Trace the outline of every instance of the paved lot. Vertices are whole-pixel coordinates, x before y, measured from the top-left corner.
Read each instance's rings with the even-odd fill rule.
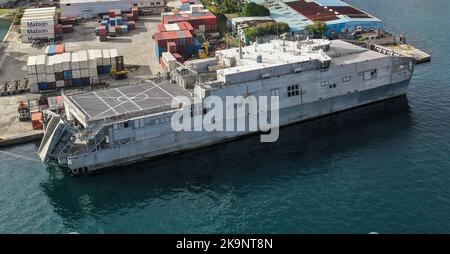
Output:
[[[153,76],[162,70],[157,60],[152,35],[156,30],[157,23],[160,23],[160,15],[142,16],[136,24],[136,29],[127,33],[114,38],[110,38],[105,42],[100,42],[94,33],[95,28],[100,24],[95,20],[87,20],[76,26],[74,33],[68,34],[64,34],[64,42],[66,46],[66,51],[75,51],[91,49],[101,49],[116,48],[120,54],[124,56],[125,63],[126,67],[131,71],[127,80],[118,81],[114,81],[112,85],[118,83],[122,84],[131,83],[135,83]],[[17,33],[12,33],[8,38],[8,44],[5,50],[4,62],[0,72],[0,82],[5,81],[11,81],[26,78],[26,63],[29,55],[43,54],[44,49],[40,49],[32,48],[30,44],[21,43]]]
[[[125,67],[130,70],[128,79],[118,81],[114,80],[109,81],[111,86],[138,83],[142,80],[152,77],[162,70],[156,58],[154,43],[152,36],[160,22],[160,15],[144,16],[136,23],[136,30],[134,30],[115,38],[110,38],[105,42],[100,42],[93,32],[98,25],[97,20],[87,20],[76,26],[73,33],[64,35],[64,42],[66,46],[66,51],[75,51],[91,49],[101,49],[116,48],[120,54],[124,56]],[[7,81],[21,80],[27,77],[26,70],[26,64],[28,56],[42,54],[45,49],[38,49],[31,47],[31,44],[20,43],[19,33],[13,32],[8,37],[6,48],[0,60],[3,64],[0,71],[0,82]],[[17,108],[19,101],[39,97],[39,95],[26,94],[28,95],[0,97],[0,106],[1,110],[0,119],[0,139],[4,139],[22,134],[33,133],[31,122],[19,122]],[[179,5],[179,0],[169,1],[169,6],[175,6]]]

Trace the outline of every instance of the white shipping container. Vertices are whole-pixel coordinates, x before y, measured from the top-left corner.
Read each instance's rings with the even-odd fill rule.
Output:
[[[61,55],[58,54],[53,56],[53,65],[54,71],[55,73],[60,72],[62,72],[62,66],[61,59]]]
[[[55,25],[55,18],[52,16],[44,16],[40,17],[26,17],[21,19],[21,23],[20,28],[28,29],[35,28],[47,28],[54,27]]]
[[[22,43],[31,43],[36,39],[45,39],[49,40],[50,39],[54,39],[54,34],[40,34],[38,35],[25,35],[21,36]]]
[[[55,82],[56,81],[55,74],[47,74],[47,82]]]
[[[60,88],[65,86],[64,80],[60,80],[56,81],[56,87]]]
[[[81,78],[81,74],[80,70],[72,70],[72,76],[74,79],[77,78]]]
[[[47,82],[46,78],[47,80],[47,78],[46,74],[38,74],[37,77],[37,79],[39,83],[43,82]]]
[[[90,68],[88,69],[89,75],[90,77],[94,77],[98,75],[97,70],[96,68]]]
[[[39,91],[38,84],[34,83],[36,84],[32,84],[30,87],[30,92],[33,93],[39,93]]]
[[[110,54],[109,50],[104,50],[102,51],[103,57],[103,65],[111,65],[111,61]]]
[[[63,71],[71,70],[71,53],[65,52],[67,53],[63,53],[61,56]]]
[[[33,74],[37,73],[36,68],[36,61],[37,57],[35,56],[29,56],[27,63],[27,73],[29,74]]]
[[[46,74],[53,74],[55,73],[54,68],[54,56],[48,56],[46,62]]]
[[[46,56],[47,55],[38,55],[36,59],[36,72],[39,73],[45,73]]]
[[[109,50],[111,61],[114,61],[117,56],[119,56],[118,53],[117,49],[111,49]]]
[[[54,28],[55,27],[47,27],[43,28],[20,28],[20,34],[23,36],[31,36],[40,35],[53,34],[55,33]]]
[[[73,54],[72,52],[71,59],[71,69],[74,70],[78,70],[80,69],[79,56],[78,52],[74,52]]]
[[[90,76],[89,73],[89,69],[81,69],[81,77],[89,77]]]
[[[79,61],[80,69],[87,69],[88,67],[88,56],[86,51],[79,51],[78,53],[79,57]]]
[[[34,84],[38,83],[37,74],[29,74],[28,77],[28,81],[30,84]]]
[[[99,78],[97,77],[91,77],[90,79],[90,83],[93,84],[98,84],[99,82]]]
[[[94,59],[89,59],[88,62],[88,68],[96,68],[97,66],[96,60]]]

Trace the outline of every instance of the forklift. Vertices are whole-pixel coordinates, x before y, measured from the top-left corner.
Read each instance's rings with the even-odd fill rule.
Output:
[[[115,59],[115,64],[112,66],[111,71],[111,76],[115,78],[117,80],[126,79],[128,74],[128,72],[124,67],[124,63],[123,56],[117,56]]]

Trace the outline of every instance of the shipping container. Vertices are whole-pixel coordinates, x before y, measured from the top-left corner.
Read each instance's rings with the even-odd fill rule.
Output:
[[[66,24],[68,25],[63,25],[63,33],[71,33],[75,30],[74,29],[72,24]]]
[[[46,60],[46,64],[45,66],[46,72],[45,70],[46,74],[53,74],[55,72],[54,69],[54,56],[48,56]]]
[[[73,79],[77,79],[81,78],[81,71],[79,70],[72,70],[72,77]]]
[[[38,84],[39,90],[47,90],[48,88],[48,83],[46,82],[41,82],[39,83]]]
[[[33,74],[37,73],[36,68],[36,64],[37,56],[30,56],[28,57],[27,66],[27,73],[29,74]]]
[[[163,52],[167,52],[166,48],[156,46],[156,51],[155,49],[156,53],[156,56],[158,60],[159,61],[160,61],[160,57],[161,57]]]
[[[65,80],[69,80],[73,78],[72,73],[72,71],[68,70],[63,72],[64,78]]]
[[[83,77],[82,79],[81,77],[81,82],[82,86],[89,86],[90,84],[90,77]]]
[[[70,62],[71,64],[71,53],[66,52],[61,55],[61,61],[62,63],[63,71],[66,71],[71,69]]]
[[[35,40],[45,40],[54,39],[55,37],[55,35],[53,34],[40,34],[36,35],[22,35],[21,38],[22,42],[25,43],[31,43]]]
[[[74,78],[72,81],[72,85],[77,87],[82,85],[81,80],[80,78]]]
[[[36,69],[37,73],[45,73],[46,56],[47,55],[38,55],[36,59]]]
[[[31,117],[32,119],[32,126],[34,130],[38,130],[43,129],[42,112],[34,112]],[[44,90],[43,88],[42,90]]]
[[[65,52],[65,45],[63,44],[59,44],[57,45],[56,46],[56,54],[61,54]]]
[[[111,70],[111,65],[105,65],[104,67],[103,65],[102,73],[105,74],[109,74]]]
[[[131,30],[135,30],[136,29],[136,25],[135,21],[128,21],[128,29]]]
[[[78,53],[80,69],[85,69],[89,68],[88,63],[88,56],[87,51],[81,50],[83,51],[79,51]]]
[[[71,63],[70,61],[71,66],[70,68],[71,70],[75,70],[80,69],[79,57],[79,53],[78,52],[75,52],[71,53]]]
[[[65,79],[64,82],[64,86],[67,87],[71,87],[72,85],[72,79]]]
[[[104,65],[111,65],[111,62],[110,51],[107,49],[103,50],[102,51],[103,58],[102,63]]]
[[[55,72],[55,77],[56,81],[60,81],[64,80],[64,73],[62,72]]]
[[[57,88],[61,88],[65,86],[64,80],[57,80],[56,82],[56,86]]]
[[[56,88],[56,82],[54,81],[52,82],[48,82],[48,89],[51,89],[49,90],[54,89]]]
[[[128,27],[129,26],[125,25],[120,26],[122,27],[122,32],[124,33],[128,33]]]

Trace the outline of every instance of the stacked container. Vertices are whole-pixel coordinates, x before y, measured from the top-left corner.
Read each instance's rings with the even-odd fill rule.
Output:
[[[194,52],[194,45],[193,47],[194,42],[192,34],[187,30],[183,30],[179,31],[175,31],[156,33],[154,36],[155,42],[155,46],[156,56],[159,60],[163,52],[167,52],[168,42],[169,46],[173,47],[174,42],[176,46],[176,52],[186,58],[191,56]]]
[[[21,21],[20,30],[22,42],[29,43],[36,39],[51,39],[55,38],[55,34],[56,14],[56,7],[50,7],[48,8],[40,8],[26,9],[22,17]]]

